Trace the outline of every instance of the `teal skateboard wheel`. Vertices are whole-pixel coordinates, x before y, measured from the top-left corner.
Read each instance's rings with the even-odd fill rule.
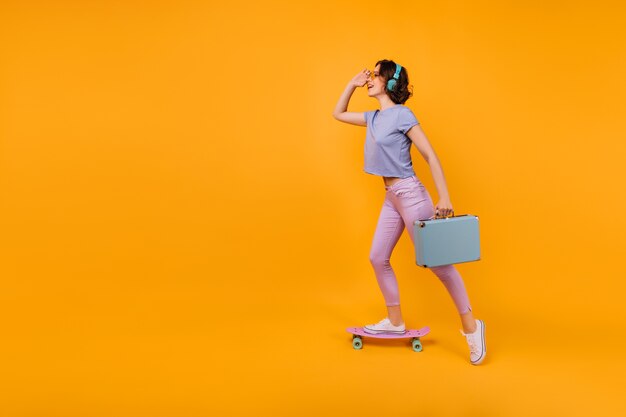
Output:
[[[362,348],[363,345],[361,337],[355,336],[353,336],[353,342],[352,342],[354,349],[358,350]]]
[[[412,344],[413,349],[415,352],[419,352],[423,350],[422,345],[419,339],[418,338],[414,338],[416,339],[413,339]]]

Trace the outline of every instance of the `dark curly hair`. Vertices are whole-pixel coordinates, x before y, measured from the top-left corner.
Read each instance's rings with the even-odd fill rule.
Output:
[[[375,65],[380,65],[380,69],[379,74],[383,77],[385,85],[385,92],[395,104],[403,104],[413,95],[412,90],[412,86],[408,85],[409,81],[408,74],[406,69],[403,65],[397,81],[396,79],[396,84],[392,90],[387,90],[387,81],[393,78],[396,71],[396,65],[395,61],[383,59],[378,61]]]

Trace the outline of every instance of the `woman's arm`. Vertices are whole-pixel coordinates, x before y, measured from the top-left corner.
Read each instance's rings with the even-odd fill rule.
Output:
[[[410,138],[429,165],[438,193],[439,199],[449,204],[449,196],[446,182],[442,167],[436,154],[424,132],[419,125],[415,125],[407,131],[406,135]]]
[[[347,112],[348,103],[353,93],[357,87],[362,87],[367,81],[369,74],[369,70],[365,69],[358,74],[349,82],[341,96],[333,112],[333,117],[338,120],[347,123],[362,126],[366,126],[366,120],[363,112]]]

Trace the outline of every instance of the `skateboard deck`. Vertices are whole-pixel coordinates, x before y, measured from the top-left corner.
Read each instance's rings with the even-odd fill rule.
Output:
[[[363,342],[362,338],[366,337],[382,339],[402,339],[407,338],[412,339],[412,346],[414,351],[419,352],[423,349],[419,338],[426,335],[430,332],[430,328],[427,326],[420,329],[409,329],[403,334],[386,333],[372,334],[368,333],[361,327],[350,327],[345,330],[353,335],[353,347],[358,350],[363,347]]]

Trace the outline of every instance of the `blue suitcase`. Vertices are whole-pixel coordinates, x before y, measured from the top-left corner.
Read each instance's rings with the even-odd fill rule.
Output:
[[[414,221],[414,235],[416,264],[425,268],[480,260],[480,248],[478,216],[466,214],[449,217],[420,220]]]

